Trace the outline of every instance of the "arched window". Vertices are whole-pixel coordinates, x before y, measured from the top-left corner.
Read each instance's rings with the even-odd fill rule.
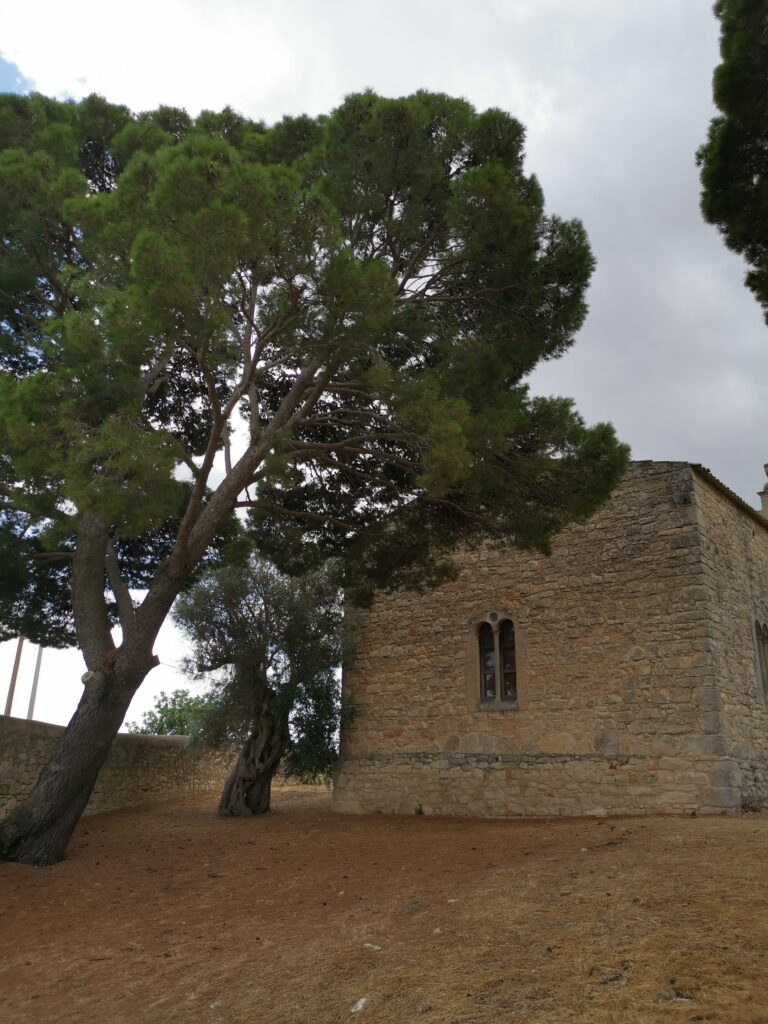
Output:
[[[508,618],[499,620],[497,614],[493,613],[489,616],[490,621],[480,623],[477,630],[480,686],[480,701],[484,704],[504,705],[515,704],[517,700],[517,674],[515,629],[514,622]]]

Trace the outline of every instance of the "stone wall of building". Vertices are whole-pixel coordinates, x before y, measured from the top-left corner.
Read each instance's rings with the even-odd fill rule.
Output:
[[[214,749],[198,748],[185,736],[146,736],[119,734],[100,775],[85,813],[92,813],[182,797],[194,791],[221,789],[234,761],[234,752],[228,748]],[[0,715],[0,819],[8,815],[32,788],[58,737],[63,731],[62,727]]]
[[[718,691],[725,722],[723,748],[733,758],[730,779],[724,780],[734,791],[738,791],[745,808],[768,806],[768,707],[760,675],[754,631],[755,620],[768,624],[768,523],[742,509],[704,475],[695,474],[696,500],[700,518],[702,558],[710,600]]]
[[[342,759],[334,791],[334,807],[345,812],[438,813],[495,817],[735,810],[741,799],[733,784],[733,763],[723,748],[724,712],[718,699],[715,676],[717,655],[710,633],[710,592],[699,550],[699,529],[692,469],[685,463],[636,463],[605,508],[584,525],[570,528],[557,538],[551,556],[488,547],[458,555],[459,578],[429,593],[381,595],[363,621],[355,663],[345,674],[345,692],[355,711],[343,738]],[[480,706],[476,621],[492,610],[515,621],[518,647],[518,707],[487,711]]]

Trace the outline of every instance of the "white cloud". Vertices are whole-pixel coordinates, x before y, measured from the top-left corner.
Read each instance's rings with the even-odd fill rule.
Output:
[[[298,55],[279,26],[275,27],[267,16],[258,16],[256,5],[212,4],[165,0],[161,3],[144,0],[121,6],[82,0],[64,4],[45,2],[14,7],[5,11],[2,54],[30,73],[41,93],[79,97],[95,91],[138,110],[165,104],[184,106],[193,111],[230,105],[251,107],[257,97],[269,98],[284,91],[286,84],[300,78],[297,67]]]

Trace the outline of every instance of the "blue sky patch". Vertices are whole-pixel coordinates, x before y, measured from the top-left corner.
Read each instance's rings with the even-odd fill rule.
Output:
[[[17,65],[0,57],[0,92],[9,93],[25,93],[34,90],[34,82],[23,74]]]

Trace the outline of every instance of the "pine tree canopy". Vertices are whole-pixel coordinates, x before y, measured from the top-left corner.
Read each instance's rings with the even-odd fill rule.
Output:
[[[238,508],[248,509],[249,527],[263,552],[298,571],[332,556],[347,556],[349,591],[363,595],[372,586],[422,583],[439,577],[439,555],[460,540],[488,537],[545,550],[554,531],[593,512],[621,476],[628,455],[608,424],[587,427],[567,399],[531,397],[525,381],[538,362],[565,353],[584,319],[592,258],[582,224],[545,213],[541,187],[523,168],[523,128],[500,109],[477,113],[467,102],[424,92],[392,101],[367,92],[349,97],[328,116],[287,118],[270,128],[228,110],[192,117],[171,107],[137,115],[94,96],[78,103],[12,95],[0,99],[0,545],[16,551],[15,600],[31,586],[42,609],[48,585],[35,576],[48,565],[65,583],[84,528],[102,555],[83,555],[82,581],[92,572],[126,631],[134,612],[127,586],[151,587],[163,565],[165,590],[181,587]],[[93,609],[94,588],[88,583],[83,607]],[[0,595],[0,616],[13,601]]]
[[[748,265],[746,283],[760,303],[768,320],[768,2],[764,0],[718,0],[713,10],[721,22],[721,63],[715,70],[713,86],[714,100],[721,113],[711,121],[707,141],[699,150],[698,159],[701,166],[702,210],[706,219],[720,229],[729,248],[745,257]]]

